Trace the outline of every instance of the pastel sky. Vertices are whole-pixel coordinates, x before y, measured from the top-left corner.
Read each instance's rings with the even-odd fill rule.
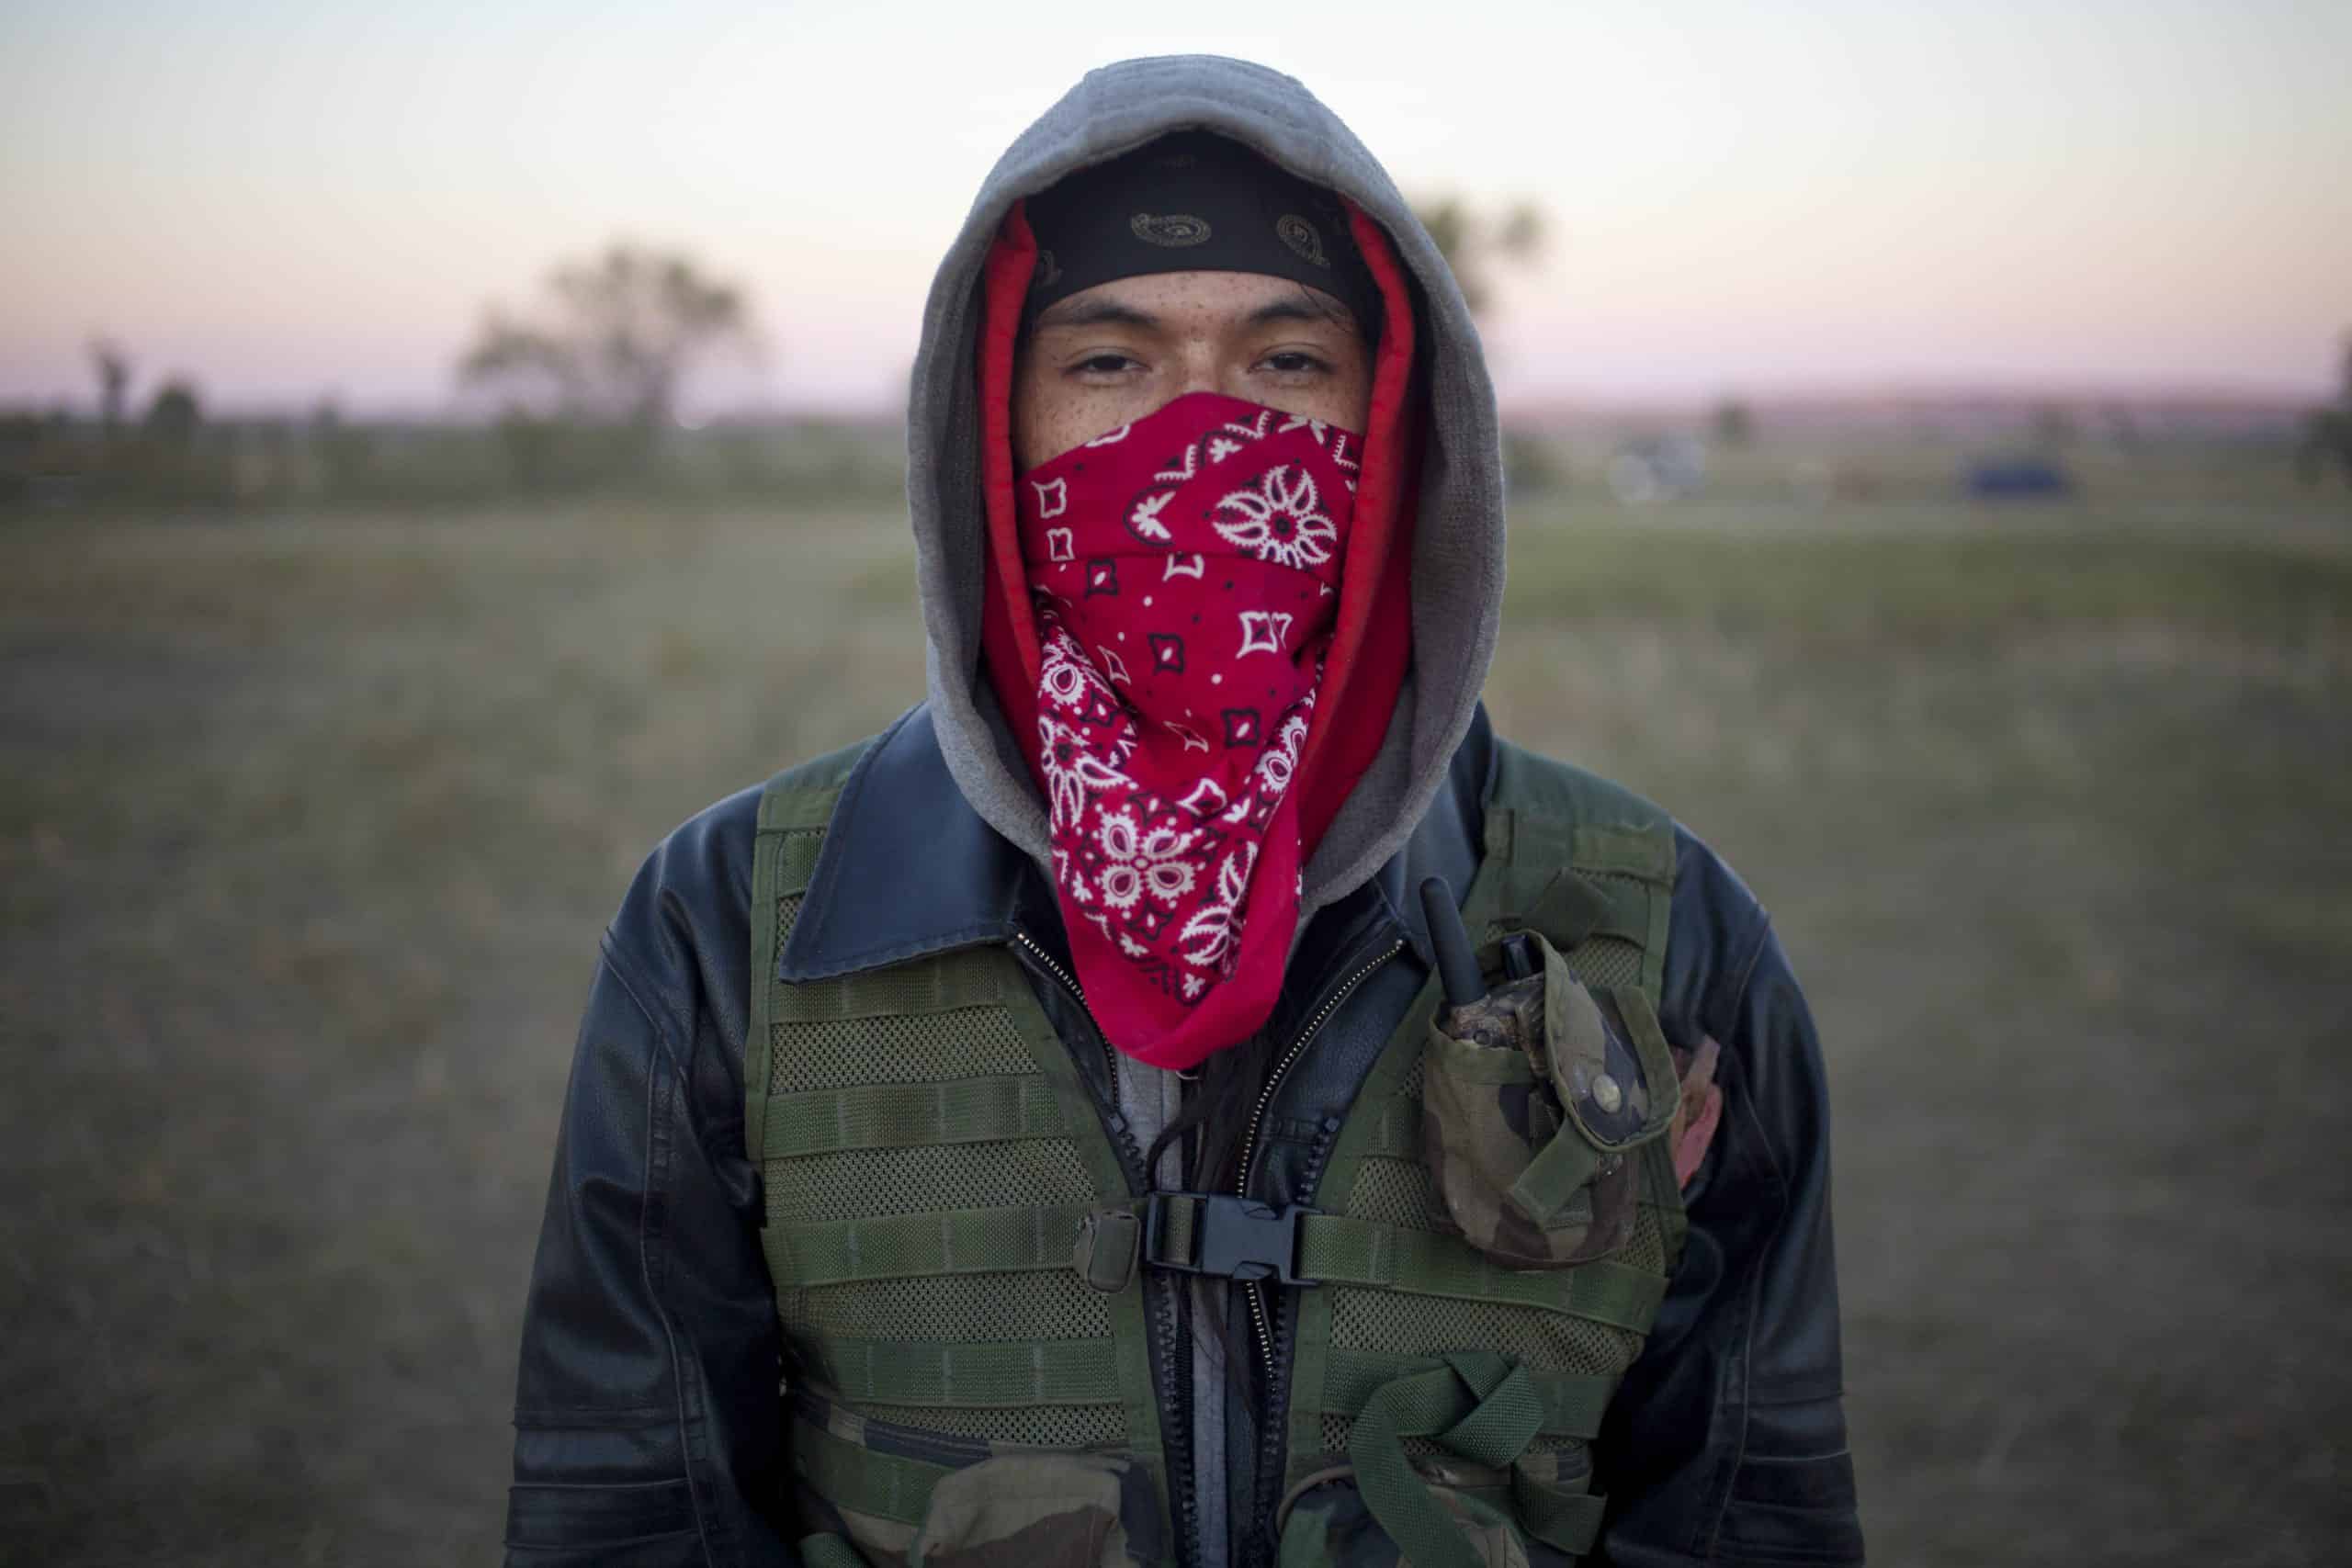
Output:
[[[702,383],[704,406],[889,406],[909,360],[929,271],[1006,141],[1091,64],[1126,55],[1205,50],[1255,58],[1298,74],[1356,128],[1408,189],[1540,202],[1554,224],[1546,260],[1509,281],[1488,333],[1507,398],[1610,400],[1959,386],[2311,394],[2327,385],[2352,311],[2352,12],[2346,0],[1827,0],[1775,6],[1715,0],[1183,6],[1184,25],[1123,27],[1150,7],[1103,5],[596,4],[590,0],[0,0],[0,402],[90,397],[85,344],[102,332],[130,346],[142,377],[192,373],[218,403],[425,411],[452,403],[450,367],[487,301],[526,304],[549,263],[622,235],[684,246],[752,290],[772,354]]]

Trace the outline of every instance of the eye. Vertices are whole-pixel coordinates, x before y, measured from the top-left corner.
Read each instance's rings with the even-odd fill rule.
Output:
[[[1089,355],[1069,367],[1071,373],[1091,375],[1112,375],[1140,367],[1140,362],[1126,355],[1107,351]]]
[[[1265,368],[1277,374],[1305,374],[1329,369],[1329,365],[1317,355],[1303,350],[1284,350],[1267,355],[1261,362]]]

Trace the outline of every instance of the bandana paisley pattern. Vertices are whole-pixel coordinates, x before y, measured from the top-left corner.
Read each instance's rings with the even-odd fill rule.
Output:
[[[1356,434],[1214,393],[1191,393],[1032,469],[1017,482],[1018,531],[1040,640],[1035,765],[1048,804],[1056,886],[1089,1003],[1117,1046],[1158,1066],[1185,1067],[1239,1038],[1224,1026],[1261,1014],[1272,995],[1218,1006],[1254,943],[1272,943],[1273,964],[1250,966],[1277,979],[1298,913],[1300,850],[1294,792],[1331,636],[1359,461]]]

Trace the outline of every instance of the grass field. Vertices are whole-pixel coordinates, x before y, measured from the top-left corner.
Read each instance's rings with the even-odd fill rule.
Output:
[[[569,513],[200,520],[60,518],[0,525],[0,1027],[10,1086],[0,1104],[0,1559],[10,1562],[399,1563],[492,1560],[501,1527],[514,1342],[575,1018],[601,925],[646,847],[708,799],[874,728],[921,693],[910,558],[889,515],[592,509]],[[1507,633],[1489,697],[1505,730],[1644,789],[1718,845],[1770,904],[1818,1012],[1831,1064],[1849,1404],[1873,1558],[1883,1563],[2320,1564],[2352,1537],[2352,1188],[2344,1154],[2352,1104],[2352,507],[2336,498],[2199,495],[2008,514],[1913,503],[1826,513],[1699,503],[1639,515],[1566,504],[1519,520]]]

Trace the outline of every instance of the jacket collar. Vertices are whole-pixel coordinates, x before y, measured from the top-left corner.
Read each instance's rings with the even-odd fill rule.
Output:
[[[1011,941],[1018,931],[1060,944],[1061,921],[1050,887],[1031,860],[974,811],[950,773],[926,703],[902,716],[866,750],[842,785],[798,916],[778,961],[778,978],[789,983],[822,980],[970,946]],[[1429,940],[1416,889],[1428,875],[1445,876],[1460,898],[1478,863],[1484,809],[1493,768],[1491,728],[1481,706],[1450,765],[1445,780],[1407,844],[1369,883],[1317,916],[1313,926],[1325,927],[1331,918],[1358,930],[1367,917],[1391,919],[1424,963],[1430,962]]]

